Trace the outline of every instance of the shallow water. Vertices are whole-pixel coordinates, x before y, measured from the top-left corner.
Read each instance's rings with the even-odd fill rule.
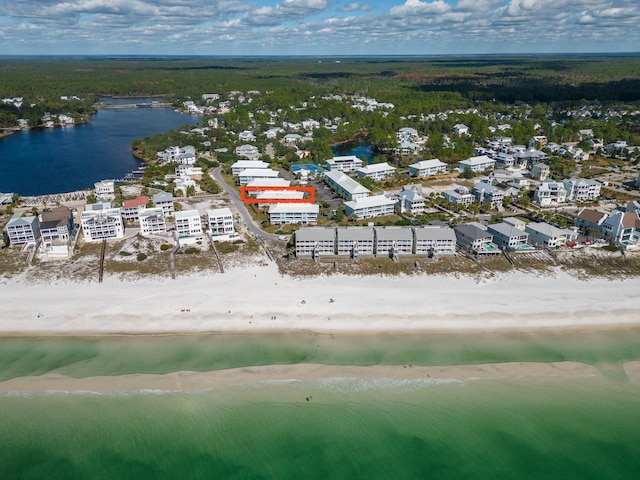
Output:
[[[266,381],[194,391],[80,392],[11,393],[0,396],[0,478],[82,479],[87,478],[347,478],[526,478],[637,479],[640,466],[640,386],[629,382],[622,371],[621,362],[640,359],[638,329],[606,332],[473,335],[365,336],[264,335],[159,337],[0,339],[0,368],[3,379],[51,373],[82,377],[136,373],[165,373],[182,370],[206,371],[247,365],[288,363],[459,365],[507,361],[578,361],[597,366],[604,376],[542,377],[478,380],[412,380],[332,378],[310,380]]]

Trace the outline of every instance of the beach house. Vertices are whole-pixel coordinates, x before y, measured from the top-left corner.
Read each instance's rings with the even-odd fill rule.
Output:
[[[173,215],[174,211],[174,198],[173,194],[169,192],[162,191],[155,194],[151,197],[153,202],[154,206],[162,208],[165,216],[169,216]]]
[[[408,213],[414,215],[418,215],[423,213],[425,209],[425,199],[419,194],[411,190],[402,190],[398,195],[398,199],[397,204],[401,213]]]
[[[125,221],[136,222],[139,220],[139,214],[140,210],[145,209],[150,200],[149,196],[138,196],[137,198],[124,201],[121,210],[122,216]]]
[[[81,215],[81,225],[85,241],[90,242],[94,242],[103,240],[123,238],[125,230],[120,208],[109,208],[110,205],[100,209],[93,209],[93,206],[87,205]]]
[[[229,207],[222,207],[224,208],[210,209],[206,211],[207,225],[207,229],[212,237],[216,237],[215,240],[229,238],[235,236],[233,213],[231,211]]]
[[[28,216],[26,217],[13,217],[6,225],[4,229],[5,235],[8,239],[10,245],[16,245],[35,244],[40,234],[38,219],[36,216]]]
[[[295,236],[295,245],[296,257],[301,258],[309,257],[313,258],[317,258],[321,256],[331,256],[335,255],[336,241],[336,236],[337,232],[335,228],[329,227],[303,227],[296,231]]]
[[[244,158],[251,160],[257,160],[260,154],[257,147],[249,144],[239,145],[235,150],[235,154],[239,157]]]
[[[443,174],[447,173],[447,164],[443,162],[438,159],[431,159],[429,160],[422,160],[415,163],[409,165],[409,174],[412,176],[419,177],[419,178]]]
[[[546,164],[542,163],[535,163],[531,169],[531,177],[538,180],[542,182],[548,178],[550,174],[550,166]]]
[[[456,226],[454,230],[456,236],[457,244],[461,249],[476,256],[482,256],[501,253],[498,247],[493,242],[493,235],[483,228],[475,224],[470,223]]]
[[[115,197],[115,180],[102,180],[94,184],[94,192],[96,197],[100,199],[113,200]]]
[[[398,255],[411,255],[413,252],[413,233],[411,227],[392,226],[390,227],[374,227],[375,239],[375,252],[377,256],[387,256],[394,257]]]
[[[140,232],[142,236],[163,235],[167,233],[164,211],[163,211],[162,207],[152,207],[150,208],[143,208],[138,211],[138,219],[140,226]]]
[[[60,206],[48,211],[42,212],[39,217],[39,227],[40,233],[43,243],[53,244],[53,242],[60,242],[68,244],[75,229],[75,225],[71,209],[65,206]]]
[[[493,242],[500,247],[511,251],[527,249],[528,245],[528,240],[529,234],[524,230],[506,222],[502,222],[497,224],[491,224],[487,226],[487,231],[493,235]]]
[[[535,188],[533,202],[541,207],[549,207],[556,206],[566,203],[567,192],[562,183],[549,179],[547,179]]]
[[[392,215],[394,212],[395,201],[383,195],[377,195],[357,199],[345,202],[345,213],[347,216],[351,216],[359,218],[373,218],[388,215]]]
[[[502,207],[502,203],[505,195],[505,191],[497,187],[486,182],[479,182],[474,187],[475,199],[481,203],[488,203],[493,208],[498,209]]]
[[[575,232],[565,229],[561,229],[549,224],[542,222],[538,223],[533,222],[526,225],[525,230],[529,235],[529,241],[532,245],[536,245],[545,248],[554,248],[564,246],[569,242],[575,240],[577,236]]]
[[[455,255],[456,243],[456,237],[455,232],[452,228],[445,226],[422,226],[413,228],[414,236],[414,253],[417,255],[440,255],[451,256]]]
[[[193,209],[191,210],[179,211],[175,213],[175,225],[176,231],[181,243],[194,243],[198,241],[202,241],[204,239],[201,216],[198,210]]]
[[[464,206],[473,203],[475,197],[468,188],[460,186],[452,190],[447,190],[443,192],[443,196],[446,201],[453,203],[457,205]]]
[[[625,248],[631,248],[640,245],[640,221],[639,212],[627,212],[620,210],[613,210],[602,223],[601,229],[604,234],[614,243]]]
[[[562,181],[562,183],[567,193],[566,199],[570,201],[591,201],[596,199],[600,196],[601,184],[600,182],[594,180],[581,178],[569,178]]]
[[[341,256],[347,256],[354,259],[360,256],[374,256],[375,237],[373,228],[369,227],[338,227],[336,233],[336,238],[337,254]]]

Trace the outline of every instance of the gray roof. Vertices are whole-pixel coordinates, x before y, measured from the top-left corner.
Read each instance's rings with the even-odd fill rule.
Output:
[[[433,226],[429,227],[424,227],[414,228],[415,235],[416,241],[425,240],[450,240],[455,241],[456,239],[454,230],[452,228],[444,226]]]
[[[528,235],[528,233],[509,224],[502,222],[503,223],[489,225],[487,230],[491,233],[496,232],[509,238],[514,237],[519,237],[523,235]]]
[[[152,196],[153,203],[157,203],[168,202],[168,201],[173,202],[174,200],[173,194],[169,192],[161,191]]]
[[[374,232],[373,228],[367,227],[341,227],[337,229],[337,237],[338,241],[352,241],[357,240],[359,241],[364,240],[369,241],[373,241],[374,237]]]
[[[493,236],[491,234],[475,225],[469,224],[457,225],[459,226],[454,227],[455,232],[459,233],[465,237],[470,238],[474,240],[487,238]]]
[[[412,232],[411,227],[376,227],[375,229],[376,235],[377,240],[412,240],[413,236]]]
[[[295,233],[295,237],[296,241],[318,241],[335,240],[336,233],[335,228],[331,227],[319,227],[315,228],[301,228]]]

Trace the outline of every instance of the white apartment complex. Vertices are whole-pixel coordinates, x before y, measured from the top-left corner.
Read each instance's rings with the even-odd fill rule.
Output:
[[[354,216],[360,218],[373,218],[381,216],[390,215],[394,213],[394,209],[395,201],[383,195],[364,197],[345,202],[345,214],[348,216]]]
[[[396,168],[391,166],[385,162],[383,163],[371,164],[357,169],[357,174],[359,178],[370,178],[375,181],[381,181],[391,177],[395,174]]]
[[[318,219],[319,209],[319,205],[308,203],[276,203],[269,208],[269,218],[271,224],[316,224]]]
[[[120,208],[106,208],[98,210],[85,210],[81,215],[81,224],[85,241],[90,242],[112,239],[123,238],[125,230]]]
[[[138,215],[140,226],[140,233],[144,236],[166,234],[167,232],[164,212],[162,207],[153,207],[151,208],[144,208],[139,211]]]
[[[180,238],[193,237],[197,237],[202,235],[202,223],[199,211],[194,209],[195,210],[190,210],[180,211],[175,213],[175,218],[176,232]]]
[[[328,171],[350,172],[355,171],[364,165],[362,160],[355,156],[351,155],[352,156],[338,156],[331,158],[333,159],[326,160],[325,165]]]
[[[230,235],[234,233],[234,223],[232,211],[227,207],[222,208],[207,210],[206,214],[207,216],[207,228],[212,236]]]
[[[422,160],[410,165],[409,166],[409,172],[411,176],[422,177],[432,176],[447,173],[447,164],[443,162],[438,159],[432,159],[428,160]]]

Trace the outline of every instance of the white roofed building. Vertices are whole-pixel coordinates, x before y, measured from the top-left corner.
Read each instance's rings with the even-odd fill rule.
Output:
[[[153,207],[151,208],[146,208],[142,209],[138,212],[138,216],[140,225],[140,232],[143,236],[167,234],[164,212],[162,207]]]
[[[488,170],[493,170],[495,165],[496,161],[486,155],[482,155],[478,156],[472,157],[463,161],[459,162],[459,167],[461,172],[464,172],[465,169],[469,169],[475,173],[482,173]]]
[[[269,164],[265,162],[258,160],[237,160],[231,167],[232,175],[237,176],[243,171],[247,169],[265,169],[269,168]]]
[[[409,173],[411,176],[422,177],[432,176],[447,173],[447,164],[443,162],[438,159],[432,159],[428,160],[422,160],[410,165],[409,166]]]
[[[409,213],[413,215],[418,215],[423,213],[425,209],[425,199],[419,194],[411,190],[402,190],[398,195],[398,204],[400,213]]]
[[[200,214],[198,210],[193,209],[191,210],[179,211],[175,213],[175,221],[176,231],[181,241],[190,238],[202,239],[203,237],[202,223]]]
[[[368,197],[370,193],[368,189],[347,175],[339,171],[329,171],[325,173],[324,178],[325,182],[343,198],[349,200],[353,200]]]
[[[336,156],[331,159],[327,160],[325,165],[327,170],[331,171],[348,172],[355,171],[363,165],[363,161],[356,156],[350,155],[352,156]]]
[[[207,210],[206,214],[207,218],[207,229],[212,237],[227,236],[233,235],[235,233],[233,215],[231,211],[227,206],[223,208],[213,209]]]
[[[271,224],[317,224],[320,205],[308,203],[276,203],[269,208],[269,218]]]
[[[116,239],[124,237],[125,228],[120,208],[106,208],[98,210],[85,210],[81,215],[81,224],[85,241],[92,242],[110,239]]]
[[[275,170],[268,168],[261,168],[257,169],[248,169],[244,170],[238,174],[238,180],[240,185],[247,185],[254,180],[259,179],[276,178],[279,176],[279,172]]]
[[[95,197],[110,200],[115,200],[115,180],[102,180],[94,184]]]
[[[354,216],[358,218],[372,218],[389,215],[393,215],[394,211],[395,201],[383,195],[377,195],[357,199],[345,202],[345,214],[348,216]]]
[[[357,174],[359,178],[370,178],[376,181],[381,181],[391,177],[395,174],[396,168],[391,166],[386,162],[382,163],[379,163],[367,165],[363,167],[357,169]]]

